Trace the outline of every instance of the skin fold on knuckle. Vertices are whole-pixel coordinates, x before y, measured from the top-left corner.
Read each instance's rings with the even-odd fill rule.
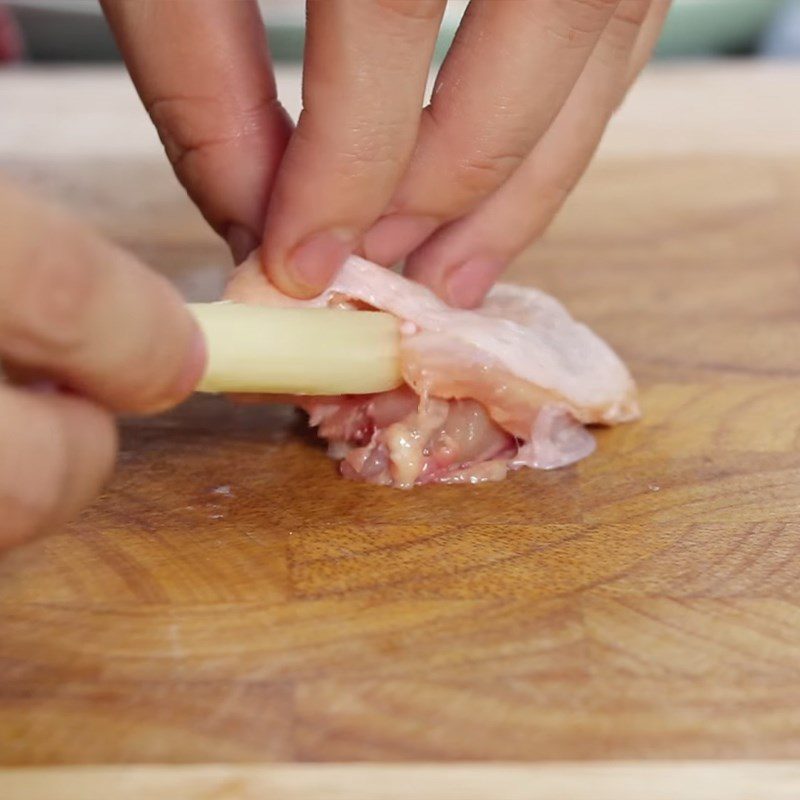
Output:
[[[450,171],[453,180],[449,183],[447,197],[442,199],[440,206],[434,209],[426,208],[426,213],[435,214],[443,219],[451,219],[473,210],[479,203],[507,180],[524,160],[520,153],[483,151],[465,156],[455,162]]]
[[[425,214],[447,221],[470,211],[511,176],[528,155],[522,146],[523,136],[509,128],[505,134],[503,143],[489,143],[484,135],[461,135],[451,127],[448,119],[440,119],[436,109],[432,106],[426,109],[422,127],[427,145],[424,153],[418,151],[410,172],[405,175],[392,204],[392,212]]]
[[[653,3],[653,0],[620,0],[620,1],[611,19],[621,27],[634,28],[634,35],[642,26]]]
[[[398,17],[403,21],[412,20],[420,20],[424,22],[428,22],[438,19],[442,8],[442,0],[368,0],[368,2],[374,2],[379,11],[387,12]]]
[[[214,151],[220,149],[238,149],[260,143],[266,153],[272,141],[275,127],[274,120],[285,118],[285,111],[275,96],[266,95],[253,104],[241,107],[217,97],[175,95],[156,97],[146,104],[146,108],[157,130],[167,156],[177,175],[183,180],[194,177],[195,173],[202,170],[202,162]]]
[[[605,27],[620,0],[549,0],[542,10],[545,30],[562,45],[566,47],[582,49],[591,47]]]
[[[649,0],[623,0],[604,31],[600,42],[595,50],[594,56],[616,71],[622,68],[619,80],[620,88],[625,85],[627,73],[626,69],[638,34],[644,21],[649,4]]]
[[[524,155],[516,152],[483,151],[465,158],[459,165],[458,171],[459,175],[458,179],[464,186],[468,194],[481,196],[505,181],[519,166],[523,162]]]

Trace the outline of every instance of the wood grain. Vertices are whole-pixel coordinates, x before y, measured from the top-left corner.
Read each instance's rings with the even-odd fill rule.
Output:
[[[410,790],[436,800],[485,800],[490,797],[512,800],[640,800],[645,786],[648,800],[795,800],[800,790],[800,765],[796,763],[755,762],[599,763],[558,762],[538,765],[415,765],[407,766],[365,765],[307,765],[299,766],[211,765],[172,767],[162,766],[0,769],[0,787],[4,800],[84,800],[88,797],[112,797],[116,800],[209,800],[261,800],[266,797],[278,797],[282,800],[407,800]]]
[[[691,155],[600,160],[548,236],[513,267],[510,278],[552,291],[612,342],[631,365],[641,384],[645,418],[635,425],[599,431],[596,455],[562,472],[521,472],[504,483],[476,488],[426,487],[407,493],[343,482],[291,409],[236,406],[201,397],[156,420],[124,420],[118,473],[103,497],[72,526],[0,560],[0,763],[12,765],[309,761],[800,758],[800,331],[800,161],[769,156],[766,139],[762,156]],[[212,296],[224,277],[224,252],[177,189],[163,163],[143,159],[20,161],[0,165],[47,189],[169,274],[195,300]],[[720,793],[712,780],[705,798],[758,796]]]

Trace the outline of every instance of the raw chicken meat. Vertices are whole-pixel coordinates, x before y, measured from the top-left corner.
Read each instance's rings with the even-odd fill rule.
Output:
[[[401,361],[406,387],[378,395],[331,398],[298,397],[295,402],[309,413],[310,423],[327,442],[345,477],[404,488],[423,483],[475,483],[503,479],[509,470],[525,466],[546,469],[564,466],[588,456],[594,449],[594,438],[583,426],[590,423],[611,424],[633,420],[639,415],[634,382],[618,356],[585,326],[575,321],[556,300],[537,290],[501,284],[493,288],[482,307],[474,312],[450,308],[426,288],[356,256],[348,259],[330,288],[311,302],[288,298],[267,282],[254,256],[236,270],[225,294],[228,300],[274,306],[337,306],[386,310],[402,319]]]

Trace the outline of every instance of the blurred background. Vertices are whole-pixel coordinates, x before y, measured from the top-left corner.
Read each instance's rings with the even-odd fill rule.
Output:
[[[745,56],[783,58],[800,58],[800,0],[674,0],[673,8],[657,52],[657,57],[663,59]],[[11,10],[13,21],[0,22],[0,56],[4,52],[7,59],[19,57],[23,51],[26,59],[36,62],[97,62],[118,60],[119,55],[100,13],[97,0],[7,0],[6,7]],[[302,59],[304,0],[260,0],[275,60],[292,63]],[[438,58],[444,54],[467,4],[466,0],[450,0],[438,47]]]

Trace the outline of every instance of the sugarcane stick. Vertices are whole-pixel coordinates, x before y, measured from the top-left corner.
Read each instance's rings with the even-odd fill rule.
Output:
[[[206,371],[197,391],[206,392],[322,395],[363,394],[390,390],[402,384],[399,354],[400,322],[391,315],[380,312],[321,309],[270,308],[224,301],[189,305],[205,336],[208,355]]]

